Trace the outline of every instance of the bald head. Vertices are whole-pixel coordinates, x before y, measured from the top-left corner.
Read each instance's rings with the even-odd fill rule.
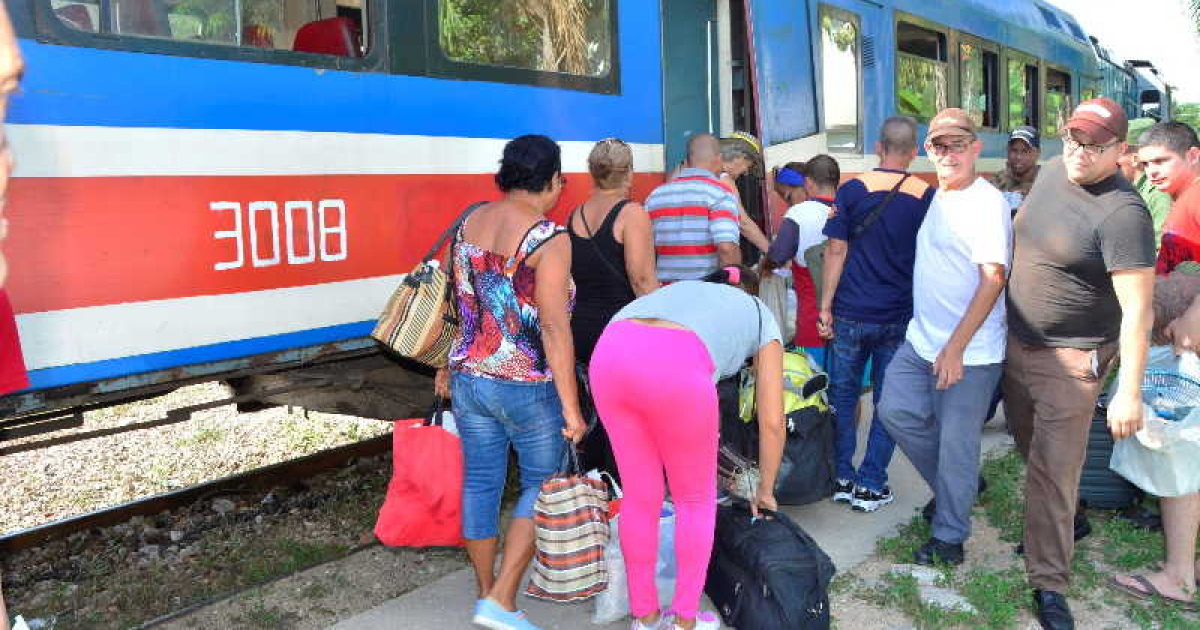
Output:
[[[895,116],[887,119],[882,126],[880,132],[880,139],[877,145],[877,152],[881,159],[881,166],[903,170],[907,169],[917,152],[917,123],[913,118],[905,116]]]
[[[721,150],[719,141],[714,135],[707,133],[699,133],[691,136],[687,143],[687,161],[689,166],[693,168],[700,168],[715,173],[720,169],[721,159]]]

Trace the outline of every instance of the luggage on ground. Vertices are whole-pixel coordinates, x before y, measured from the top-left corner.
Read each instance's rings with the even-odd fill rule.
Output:
[[[787,434],[782,461],[775,489],[775,498],[781,505],[804,505],[832,496],[835,475],[833,443],[835,430],[832,412],[826,397],[828,378],[804,351],[796,349],[785,352],[783,360],[784,392],[784,409]],[[750,371],[744,371],[740,394],[739,415],[749,430],[749,435],[742,439],[745,455],[757,461],[758,427],[756,420],[754,381]]]
[[[1089,432],[1085,460],[1080,479],[1079,490],[1080,497],[1089,508],[1118,510],[1128,508],[1139,500],[1141,494],[1137,487],[1109,467],[1114,443],[1106,418],[1106,397],[1102,396],[1097,406]]]
[[[609,503],[607,487],[602,479],[584,476],[573,443],[564,447],[564,463],[560,471],[543,482],[534,509],[536,548],[531,575],[525,592],[527,596],[558,602],[569,602],[587,599],[606,589],[608,580],[605,550],[609,537],[607,518]]]
[[[461,503],[463,462],[460,439],[446,423],[452,415],[439,398],[427,420],[396,421],[393,435],[393,474],[374,529],[376,536],[384,545],[408,547],[464,546],[461,528]]]
[[[828,588],[835,572],[832,561],[810,536],[784,514],[763,511],[765,518],[754,519],[747,504],[735,501],[732,505],[718,506],[715,540],[704,591],[716,607],[726,624],[739,630],[795,630],[826,629],[830,627]]]

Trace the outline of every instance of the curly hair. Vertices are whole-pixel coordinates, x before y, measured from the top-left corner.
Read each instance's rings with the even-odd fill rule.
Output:
[[[561,149],[554,141],[543,135],[531,134],[518,137],[508,142],[504,148],[499,170],[495,176],[496,185],[505,193],[515,190],[522,190],[534,193],[544,192],[550,185],[554,177],[561,173]]]
[[[588,158],[588,168],[596,187],[605,190],[611,190],[619,188],[626,184],[633,171],[633,155],[630,146],[622,140],[615,138],[610,138],[600,141],[594,146]]]

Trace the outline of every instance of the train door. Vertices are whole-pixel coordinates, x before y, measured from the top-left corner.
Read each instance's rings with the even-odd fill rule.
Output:
[[[689,136],[701,132],[720,133],[721,114],[717,71],[719,43],[717,2],[713,0],[663,0],[662,37],[664,140],[668,173],[686,157],[686,141]]]

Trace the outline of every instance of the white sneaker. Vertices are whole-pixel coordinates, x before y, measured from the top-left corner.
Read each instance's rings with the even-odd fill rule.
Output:
[[[834,491],[832,497],[832,502],[838,502],[851,503],[854,491],[854,481],[843,479],[837,479],[835,482]]]
[[[721,623],[719,618],[715,613],[702,611],[697,614],[694,630],[720,630]],[[672,623],[669,627],[665,627],[664,630],[682,630],[682,626],[674,622],[674,616],[672,616]]]
[[[644,624],[639,619],[634,619],[629,630],[671,630],[671,623],[673,619],[673,615],[666,610],[662,610],[656,623],[649,625]]]

